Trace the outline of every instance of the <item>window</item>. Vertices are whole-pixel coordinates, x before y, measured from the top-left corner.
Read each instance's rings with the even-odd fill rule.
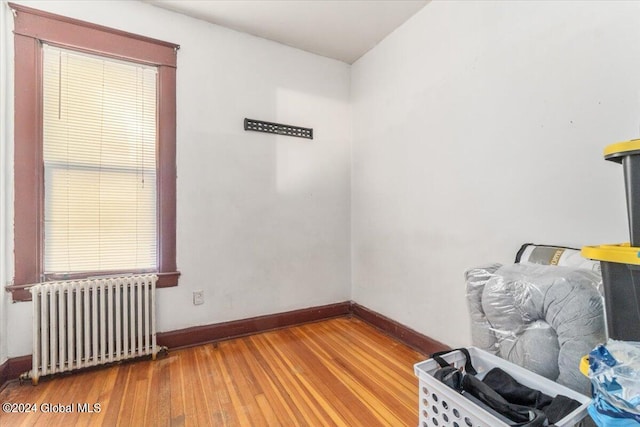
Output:
[[[93,56],[46,45],[43,50],[43,118],[44,210],[44,277],[64,278],[75,273],[125,271],[155,271],[157,255],[156,232],[156,68],[138,64]]]
[[[114,30],[16,5],[9,4],[15,11],[15,157],[14,162],[15,210],[14,231],[15,275],[12,289],[14,300],[30,299],[26,285],[48,279],[60,279],[129,272],[156,272],[159,276],[158,287],[177,285],[178,274],[176,266],[175,235],[175,78],[177,45]]]

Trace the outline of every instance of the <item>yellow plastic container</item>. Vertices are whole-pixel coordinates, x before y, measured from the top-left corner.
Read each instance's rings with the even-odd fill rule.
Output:
[[[606,147],[604,151],[604,156],[605,160],[613,161],[622,165],[623,169],[624,177],[629,229],[631,246],[640,246],[640,138],[628,141],[615,143]]]
[[[589,246],[583,247],[581,253],[584,257],[600,261],[602,269],[602,275],[606,310],[607,328],[610,338],[629,341],[640,341],[640,182],[640,138],[628,141],[615,143],[606,147],[603,154],[605,159],[621,164],[623,168],[630,239],[630,243]]]
[[[640,138],[632,140],[611,144],[605,148],[604,153],[604,159],[614,161],[621,164],[623,158],[627,156],[638,155],[640,154]]]
[[[640,341],[640,248],[631,246],[627,243],[614,245],[586,246],[580,251],[583,257],[600,261],[601,265],[608,336],[612,339],[628,341]]]
[[[622,243],[620,244],[610,244],[594,246],[584,246],[581,250],[581,255],[586,258],[596,260],[616,263],[640,265],[640,248],[630,246],[630,243]]]

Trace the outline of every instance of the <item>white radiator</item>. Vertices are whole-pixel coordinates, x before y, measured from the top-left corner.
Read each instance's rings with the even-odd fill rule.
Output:
[[[26,374],[35,385],[42,376],[143,356],[152,355],[155,360],[157,352],[155,318],[155,289],[157,276],[152,274],[40,283],[30,288],[33,301],[33,360],[32,371]]]

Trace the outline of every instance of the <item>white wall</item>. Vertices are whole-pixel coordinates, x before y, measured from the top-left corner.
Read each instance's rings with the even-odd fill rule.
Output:
[[[177,148],[178,187],[177,262],[182,275],[179,287],[158,290],[158,331],[166,331],[350,300],[350,146],[349,65],[180,15],[139,2],[93,2],[42,1],[24,3],[32,7],[180,44],[177,78],[178,127]],[[8,335],[9,357],[30,354],[30,303],[8,305],[8,320],[13,326]],[[314,128],[314,140],[245,132],[242,125],[245,117]],[[193,290],[204,290],[205,305],[192,306]],[[11,175],[3,168],[6,185],[13,185]]]
[[[605,145],[638,137],[640,118],[640,2],[442,2],[434,1],[352,66],[352,105],[354,120],[352,183],[352,297],[355,301],[443,342],[458,346],[471,343],[464,291],[464,273],[467,268],[491,261],[510,263],[522,242],[552,243],[575,246],[628,241],[622,172],[620,166],[601,159]]]
[[[0,163],[3,167],[0,173],[0,287],[11,280],[6,267],[8,257],[6,256],[9,227],[6,212],[6,207],[9,200],[6,179],[7,174],[5,166],[6,162],[9,137],[8,127],[10,122],[7,115],[7,104],[11,90],[8,86],[7,80],[7,58],[10,50],[8,32],[11,27],[10,15],[4,1],[0,3]],[[8,354],[6,329],[7,321],[7,314],[8,294],[0,288],[0,364],[5,362]]]
[[[27,2],[33,7],[181,44],[178,74],[178,265],[183,274],[179,287],[159,290],[159,330],[165,331],[352,299],[438,340],[454,345],[470,343],[462,274],[468,268],[488,261],[510,262],[522,242],[554,243],[577,246],[628,240],[621,167],[602,160],[602,149],[609,143],[638,137],[640,119],[640,26],[640,2],[432,2],[350,68],[345,64],[165,11],[140,2]],[[30,303],[11,304],[0,296],[0,360],[30,353]],[[2,211],[4,283],[12,276],[12,150],[10,144],[1,144],[3,207]],[[241,129],[244,116],[313,127],[317,138],[312,141],[246,132]],[[1,115],[1,136],[11,140],[12,104]],[[205,290],[205,305],[193,307],[190,294],[197,289]],[[9,81],[1,89],[11,89],[12,54],[3,60]],[[7,26],[1,31],[10,47],[13,38]],[[354,123],[351,169],[349,149]]]

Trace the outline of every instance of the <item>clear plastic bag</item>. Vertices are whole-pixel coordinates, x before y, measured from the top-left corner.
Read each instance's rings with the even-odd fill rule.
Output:
[[[589,377],[593,386],[594,401],[595,409],[602,414],[609,415],[615,418],[628,418],[640,423],[640,343],[613,340],[609,340],[606,345],[600,345],[588,354],[590,366]]]
[[[481,348],[577,391],[588,395],[590,391],[589,380],[580,373],[578,368],[580,359],[597,345],[606,341],[602,296],[599,291],[602,281],[599,272],[589,269],[533,264],[518,264],[504,265],[494,264],[469,270],[466,274],[467,288],[467,299],[472,322],[471,326],[473,345]]]

